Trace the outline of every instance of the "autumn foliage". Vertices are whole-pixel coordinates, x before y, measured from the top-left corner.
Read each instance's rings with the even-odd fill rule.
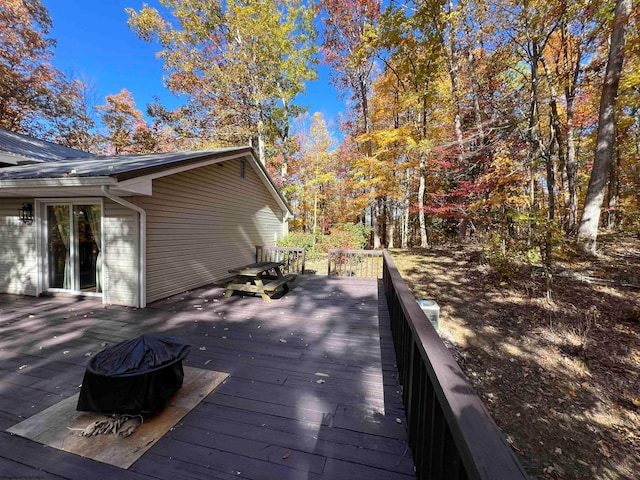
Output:
[[[0,126],[97,153],[120,154],[206,148],[252,144],[297,214],[289,229],[326,236],[350,223],[370,226],[369,247],[426,246],[440,242],[500,239],[505,248],[521,244],[544,260],[550,258],[561,231],[568,239],[576,234],[594,162],[599,107],[612,30],[622,19],[614,20],[614,7],[629,0],[590,2],[434,1],[322,0],[313,5],[300,0],[239,1],[161,0],[157,5],[127,10],[129,27],[144,41],[155,43],[167,74],[166,87],[186,100],[180,107],[170,111],[155,98],[141,109],[126,89],[90,103],[89,86],[54,69],[55,40],[49,36],[53,22],[41,1],[0,0]],[[640,153],[640,41],[637,3],[623,19],[628,25],[615,112],[615,146],[608,174],[601,228],[640,230]],[[315,79],[319,60],[328,69],[331,82],[346,101],[346,115],[335,120],[306,110],[303,97],[308,81]]]

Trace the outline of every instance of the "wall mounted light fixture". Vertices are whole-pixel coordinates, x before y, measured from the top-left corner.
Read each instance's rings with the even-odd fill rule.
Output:
[[[31,203],[24,202],[19,210],[19,219],[25,224],[29,225],[33,223],[33,207]]]

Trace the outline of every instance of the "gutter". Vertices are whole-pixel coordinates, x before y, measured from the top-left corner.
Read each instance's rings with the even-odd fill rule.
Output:
[[[108,185],[101,185],[101,191],[105,197],[125,207],[138,212],[139,216],[140,233],[139,238],[140,241],[138,254],[139,262],[138,274],[139,276],[138,303],[137,308],[144,308],[146,305],[146,213],[144,209],[126,200],[111,193]]]

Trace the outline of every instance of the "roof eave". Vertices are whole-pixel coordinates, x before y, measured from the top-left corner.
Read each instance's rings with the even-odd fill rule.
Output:
[[[112,185],[117,184],[117,180],[109,176],[100,176],[96,177],[70,177],[27,179],[0,179],[0,191],[4,188],[28,188],[41,187],[45,188],[58,187],[84,187],[89,186]]]
[[[176,162],[117,173],[112,176],[120,182],[137,178],[149,178],[154,179],[174,174],[183,171],[234,158],[240,157],[253,152],[251,147],[238,148],[216,152],[203,152],[202,154],[189,159]]]

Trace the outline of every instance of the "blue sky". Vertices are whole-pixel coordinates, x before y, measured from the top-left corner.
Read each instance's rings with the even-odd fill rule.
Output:
[[[159,45],[144,42],[136,37],[126,24],[127,16],[124,9],[129,7],[139,10],[143,0],[42,0],[51,15],[53,26],[50,36],[57,40],[53,64],[65,73],[93,83],[100,97],[99,103],[103,103],[106,95],[118,93],[124,88],[132,92],[138,108],[144,112],[146,105],[156,94],[167,107],[175,107],[180,101],[163,86],[162,79],[163,75],[162,62],[155,57]],[[308,106],[311,114],[317,111],[322,112],[329,126],[339,113],[345,111],[344,101],[339,99],[335,90],[329,81],[326,69],[322,67],[319,72],[320,79],[308,84],[306,94],[298,99],[299,104]],[[145,0],[148,5],[157,6],[157,0]]]

